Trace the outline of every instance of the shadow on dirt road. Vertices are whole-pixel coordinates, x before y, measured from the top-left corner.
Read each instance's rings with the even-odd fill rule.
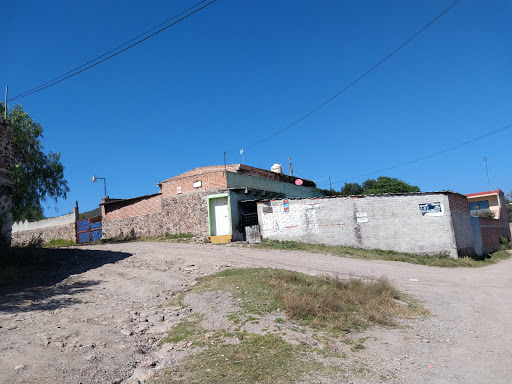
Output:
[[[93,286],[100,284],[100,280],[73,281],[73,276],[98,268],[106,264],[113,263],[130,257],[132,253],[74,248],[64,249],[41,249],[38,258],[37,263],[24,269],[24,279],[13,284],[0,288],[0,312],[12,313],[38,310],[50,311],[80,303],[80,301],[74,298],[74,295],[88,291]]]

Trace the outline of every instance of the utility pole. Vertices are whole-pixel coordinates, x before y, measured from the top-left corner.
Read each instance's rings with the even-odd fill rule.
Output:
[[[491,187],[490,182],[488,171],[487,160],[489,158],[485,157],[484,158],[484,159],[486,167],[486,171],[488,182],[489,191],[491,191]]]
[[[240,155],[242,156],[243,164],[244,165],[245,164],[244,159],[244,150],[242,149],[240,149]]]
[[[293,176],[293,171],[292,160],[290,157],[288,158],[290,170],[290,176]]]
[[[5,92],[5,96],[4,113],[4,119],[7,119],[7,106],[8,90],[8,86],[6,86]]]
[[[329,178],[330,190],[332,190],[331,178],[329,175]]]

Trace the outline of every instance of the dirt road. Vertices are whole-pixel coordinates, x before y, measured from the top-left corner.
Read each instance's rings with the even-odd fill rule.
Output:
[[[0,293],[0,383],[120,383],[130,377],[135,371],[157,369],[172,362],[164,357],[156,342],[183,314],[165,305],[175,293],[191,285],[197,277],[229,267],[265,266],[283,268],[313,274],[336,274],[342,276],[388,276],[402,291],[412,293],[434,314],[430,318],[407,321],[405,329],[371,329],[365,333],[367,347],[356,355],[367,367],[391,374],[393,378],[383,382],[394,383],[512,383],[512,259],[480,269],[445,269],[385,261],[371,261],[339,258],[335,256],[297,252],[260,250],[246,247],[163,243],[132,242],[128,243],[107,244],[53,251],[58,264],[34,279],[21,285],[4,288]]]

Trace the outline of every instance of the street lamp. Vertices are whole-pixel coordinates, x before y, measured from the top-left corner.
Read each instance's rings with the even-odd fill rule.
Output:
[[[105,178],[97,177],[94,175],[93,174],[92,181],[92,182],[96,182],[99,179],[103,179],[104,181],[104,187],[105,197],[107,196],[106,181],[106,179]]]

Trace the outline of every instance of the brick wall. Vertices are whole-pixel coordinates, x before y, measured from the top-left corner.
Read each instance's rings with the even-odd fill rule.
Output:
[[[504,237],[510,240],[511,238],[511,233],[509,223],[502,220],[491,219],[487,218],[483,218],[479,218],[483,244],[483,249],[484,253],[488,254],[492,253],[496,251],[500,248],[501,243],[500,242],[501,237]]]
[[[457,194],[449,194],[448,198],[452,219],[452,224],[457,248],[459,255],[470,256],[475,256],[475,241],[471,221],[471,217],[469,214],[469,204],[466,196]]]
[[[459,254],[452,225],[452,218],[448,194],[440,193],[426,193],[410,195],[372,196],[357,198],[346,197],[289,200],[289,208],[287,213],[282,199],[258,204],[258,214],[262,237],[281,240],[291,240],[332,245],[343,245],[371,249],[383,249],[420,254],[446,254],[457,258]],[[439,215],[423,215],[419,208],[420,204],[441,203],[443,210]],[[469,230],[471,235],[471,224]]]
[[[469,212],[469,206],[467,197],[463,195],[455,194],[450,193],[449,195],[448,193],[448,199],[450,207],[451,210],[454,211]]]
[[[132,199],[118,201],[104,205],[104,210],[103,214],[104,220],[111,221],[125,218],[157,213],[161,211],[161,194],[153,195],[144,196]]]
[[[0,118],[0,247],[7,246],[11,243],[12,209],[13,182],[12,177],[13,156],[12,133],[12,129],[10,120]]]
[[[294,184],[297,177],[292,177],[284,174],[280,174],[266,170],[252,167],[241,164],[231,164],[233,165],[200,167],[166,180],[161,183],[161,193],[165,196],[172,196],[180,194],[203,192],[210,190],[221,189],[227,188],[226,172],[242,175],[252,176],[263,182],[267,180],[298,187]],[[311,181],[303,179],[303,188],[308,187],[312,188],[317,187],[315,183]],[[193,184],[198,181],[202,182],[200,187],[194,187]],[[181,187],[181,193],[178,193],[178,187]]]
[[[223,189],[227,188],[226,174],[223,168],[221,169],[206,170],[201,168],[195,172],[191,171],[183,175],[177,176],[167,181],[162,182],[162,187],[161,191],[163,196],[178,196],[178,187],[181,187],[181,194],[183,195],[193,193],[204,192],[210,190]],[[194,188],[194,182],[198,181],[202,182],[199,188]]]

